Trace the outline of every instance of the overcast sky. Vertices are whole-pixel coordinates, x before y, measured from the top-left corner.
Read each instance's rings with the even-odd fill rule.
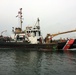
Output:
[[[5,30],[7,30],[7,32],[4,32],[3,35],[11,35],[12,26],[13,27],[17,27],[19,26],[18,19],[19,18],[16,18],[17,13],[18,15],[19,8],[24,8],[22,9],[23,15],[23,19],[24,17],[23,24],[23,28],[24,30],[26,26],[34,25],[38,17],[40,18],[40,24],[43,37],[44,35],[45,37],[47,33],[50,33],[51,34],[60,32],[65,31],[76,29],[76,0],[0,0],[0,33]],[[58,37],[55,38],[65,37],[63,38],[68,37],[76,37],[76,32],[72,33],[56,36]]]

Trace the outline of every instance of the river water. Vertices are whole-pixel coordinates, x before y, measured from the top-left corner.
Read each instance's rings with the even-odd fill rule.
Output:
[[[4,49],[6,50],[0,50],[0,75],[76,75],[76,52],[46,52],[32,51],[16,50],[8,50]]]

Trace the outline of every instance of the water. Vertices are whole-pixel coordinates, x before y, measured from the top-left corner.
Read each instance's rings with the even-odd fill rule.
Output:
[[[34,51],[30,51],[18,50],[20,51],[16,50],[0,50],[0,75],[76,75],[76,52],[42,52]]]

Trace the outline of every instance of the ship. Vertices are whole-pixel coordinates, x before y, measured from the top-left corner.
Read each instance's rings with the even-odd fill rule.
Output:
[[[12,33],[11,37],[6,37],[2,36],[2,35],[1,33],[0,40],[0,49],[11,49],[24,50],[29,51],[29,50],[44,51],[52,51],[67,50],[76,48],[76,40],[74,39],[70,39],[66,40],[63,42],[56,41],[52,42],[52,38],[55,36],[57,36],[57,35],[71,32],[75,32],[76,30],[66,31],[68,32],[63,32],[55,34],[50,35],[49,33],[45,38],[46,39],[43,38],[40,27],[40,20],[38,17],[37,20],[34,26],[26,26],[26,29],[24,30],[22,29],[23,17],[22,12],[22,8],[20,8],[20,9],[17,16],[15,17],[18,17],[20,22],[20,27],[15,27],[17,28],[12,27]]]

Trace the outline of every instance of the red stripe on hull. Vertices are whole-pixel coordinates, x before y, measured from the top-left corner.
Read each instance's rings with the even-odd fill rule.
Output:
[[[68,40],[63,48],[63,50],[65,50],[69,49],[72,44],[74,43],[74,39],[69,39],[71,40]]]

